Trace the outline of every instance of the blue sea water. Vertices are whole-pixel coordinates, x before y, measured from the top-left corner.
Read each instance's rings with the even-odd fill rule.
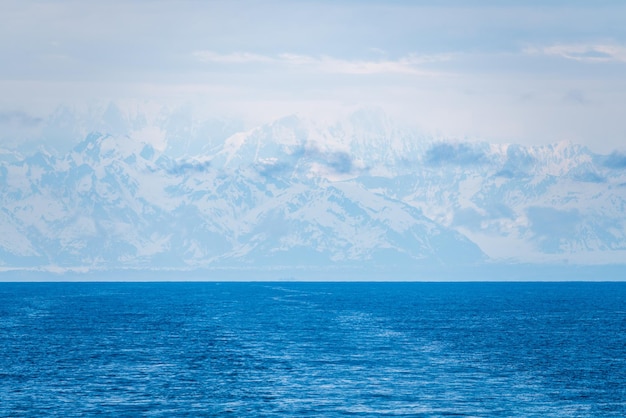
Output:
[[[626,416],[626,283],[0,283],[0,416],[264,416],[408,416],[415,417],[446,416]]]

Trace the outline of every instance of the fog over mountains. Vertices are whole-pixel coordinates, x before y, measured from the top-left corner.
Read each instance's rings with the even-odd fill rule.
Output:
[[[112,105],[93,118],[103,123],[93,131],[94,121],[84,121],[67,109],[56,113],[39,135],[55,137],[57,149],[5,147],[0,155],[0,268],[7,270],[95,271],[131,269],[220,270],[264,270],[290,276],[309,271],[400,271],[415,275],[452,267],[460,269],[494,265],[582,265],[623,264],[626,259],[626,155],[617,151],[603,156],[575,144],[563,142],[547,146],[528,146],[436,139],[399,127],[378,111],[361,110],[329,123],[291,116],[249,129],[239,122],[216,119],[194,121],[183,111],[157,116],[141,113],[129,114]],[[85,139],[76,144],[70,140],[79,134]]]

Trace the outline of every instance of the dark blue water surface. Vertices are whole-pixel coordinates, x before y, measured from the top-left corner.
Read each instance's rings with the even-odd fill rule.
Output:
[[[449,416],[626,416],[626,283],[47,283],[0,283],[0,416],[77,415],[131,416],[136,415],[163,416]]]

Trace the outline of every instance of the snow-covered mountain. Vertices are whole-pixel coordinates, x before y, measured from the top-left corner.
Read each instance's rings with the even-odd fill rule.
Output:
[[[617,152],[604,157],[571,143],[532,147],[513,145],[437,141],[397,127],[379,112],[359,111],[347,118],[324,124],[292,116],[247,130],[229,123],[180,121],[184,116],[171,115],[148,123],[144,115],[120,116],[114,133],[91,134],[64,155],[41,151],[26,157],[8,150],[0,161],[0,264],[1,268],[72,269],[154,269],[239,268],[294,269],[343,268],[417,271],[446,266],[473,266],[496,262],[563,262],[587,264],[623,263],[626,258],[626,156]]]

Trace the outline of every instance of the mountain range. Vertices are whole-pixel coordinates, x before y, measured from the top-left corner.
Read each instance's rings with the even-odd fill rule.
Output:
[[[307,277],[307,271],[322,279],[349,272],[376,272],[376,277],[398,273],[407,277],[436,278],[437,271],[467,271],[484,267],[624,265],[626,246],[626,155],[618,152],[600,156],[581,146],[566,142],[537,146],[437,139],[398,126],[381,112],[362,109],[334,122],[320,122],[293,115],[251,128],[236,122],[215,119],[196,123],[180,113],[158,118],[126,113],[111,105],[100,118],[110,121],[68,149],[4,150],[0,159],[0,268],[6,271],[217,271],[248,275],[261,270],[273,277]],[[67,127],[77,119],[61,112],[54,117],[65,118]]]

